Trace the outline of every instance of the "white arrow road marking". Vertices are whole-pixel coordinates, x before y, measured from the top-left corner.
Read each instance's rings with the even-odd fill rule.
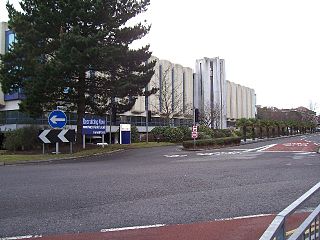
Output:
[[[271,144],[269,145],[264,147],[258,150],[257,151],[257,152],[261,152],[273,147],[277,145],[278,144]]]
[[[57,124],[57,122],[63,122],[67,120],[64,118],[58,118],[57,115],[55,115],[51,117],[50,120],[52,123]]]
[[[60,138],[62,142],[66,142],[65,143],[69,142],[68,139],[66,139],[64,135],[66,134],[68,130],[63,130],[58,134],[58,138]]]
[[[51,131],[49,130],[44,130],[39,136],[40,139],[45,143],[51,143],[47,137],[46,139],[46,135]]]

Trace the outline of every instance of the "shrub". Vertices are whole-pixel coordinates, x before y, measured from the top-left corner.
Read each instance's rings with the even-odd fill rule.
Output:
[[[241,138],[237,137],[229,137],[225,138],[207,139],[196,140],[195,143],[196,148],[203,147],[214,147],[232,145],[239,145],[241,140]],[[184,141],[183,143],[183,147],[186,148],[193,148],[194,144],[194,141],[190,140],[192,141]]]
[[[212,139],[212,136],[210,135],[208,135],[203,132],[199,132],[198,135],[198,139]]]
[[[152,135],[154,139],[154,140],[159,141],[164,141],[166,140],[164,136],[165,136],[165,131],[171,127],[156,127],[154,128],[149,132],[152,134]]]
[[[234,136],[238,137],[242,137],[242,135],[243,135],[241,131],[237,130],[234,130],[233,133]]]
[[[182,131],[183,135],[183,139],[184,141],[189,140],[191,140],[191,132],[192,132],[190,128],[186,126],[179,126],[178,129],[180,129]]]
[[[132,125],[131,126],[131,141],[132,143],[139,142],[140,138],[139,139],[140,135],[139,132],[136,126]]]
[[[221,129],[221,130],[225,136],[226,137],[232,137],[233,135],[233,133],[231,129]]]
[[[213,130],[209,127],[204,125],[200,125],[198,128],[198,132],[201,132],[205,134],[203,135],[207,135],[213,137]]]
[[[222,138],[226,137],[226,136],[223,131],[222,129],[215,129],[213,130],[212,131],[212,137],[215,138]]]
[[[164,137],[166,141],[171,142],[182,142],[183,140],[184,134],[181,129],[177,128],[167,128],[164,133]]]
[[[22,150],[22,151],[27,150],[31,150],[35,148],[39,143],[38,137],[39,131],[40,130],[36,127],[32,126],[30,127],[26,127],[7,132],[5,133],[4,148],[11,151]]]
[[[3,144],[5,136],[4,133],[0,132],[0,149],[2,149],[3,148]]]

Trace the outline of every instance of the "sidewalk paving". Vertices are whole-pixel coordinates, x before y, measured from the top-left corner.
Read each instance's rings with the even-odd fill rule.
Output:
[[[226,239],[243,240],[241,239],[250,240],[258,240],[260,237],[275,217],[275,215],[266,215],[264,216],[256,216],[223,220],[211,221],[209,222],[190,224],[170,225],[156,228],[137,229],[131,230],[117,231],[92,233],[70,234],[55,236],[50,236],[38,238],[32,238],[39,240],[86,240],[90,239],[99,240],[196,240],[219,240]],[[288,219],[286,229],[289,231],[296,228],[306,217],[309,213],[299,213],[292,216]]]

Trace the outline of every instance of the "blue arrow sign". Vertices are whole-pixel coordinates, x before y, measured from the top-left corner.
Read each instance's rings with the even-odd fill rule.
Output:
[[[67,119],[66,114],[62,111],[58,110],[54,110],[56,111],[52,111],[49,115],[48,120],[49,125],[53,128],[62,128],[66,125]]]

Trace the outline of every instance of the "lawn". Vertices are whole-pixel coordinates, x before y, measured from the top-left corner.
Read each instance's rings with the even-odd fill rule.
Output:
[[[63,159],[73,158],[103,154],[121,150],[130,149],[145,148],[165,146],[174,145],[171,143],[162,142],[158,143],[154,142],[150,142],[148,143],[134,143],[130,145],[124,145],[116,144],[103,147],[105,148],[99,147],[94,148],[90,149],[87,149],[76,152],[72,154],[25,154],[22,152],[10,153],[4,150],[0,150],[0,164],[9,164],[22,162],[46,160]]]

